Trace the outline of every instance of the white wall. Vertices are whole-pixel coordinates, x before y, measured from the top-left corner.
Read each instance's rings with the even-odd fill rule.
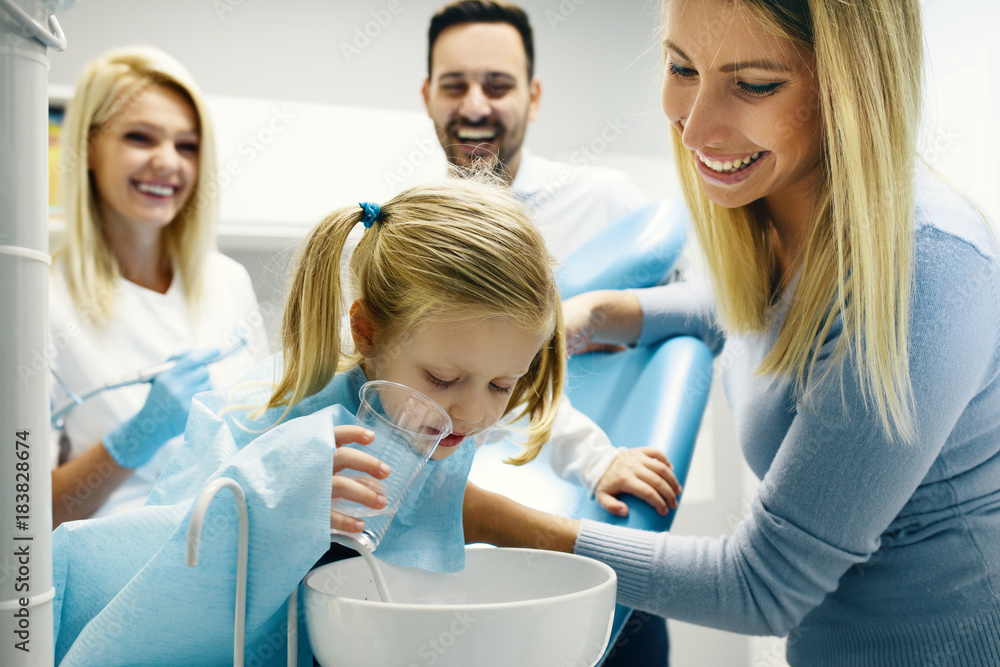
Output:
[[[1000,4],[994,0],[923,0],[928,82],[924,130],[919,146],[925,159],[973,198],[992,219],[995,229],[1000,230],[1000,162],[996,158],[1000,153],[1000,46],[995,34],[1000,23]]]

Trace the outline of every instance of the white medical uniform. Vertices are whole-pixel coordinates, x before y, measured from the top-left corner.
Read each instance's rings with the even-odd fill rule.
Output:
[[[101,328],[88,315],[77,310],[71,298],[62,265],[56,264],[50,283],[50,344],[46,354],[53,369],[72,391],[79,395],[140,369],[166,361],[170,356],[194,349],[230,346],[242,336],[248,339],[247,347],[208,369],[215,388],[230,385],[270,352],[260,311],[248,273],[240,263],[215,252],[206,258],[203,297],[199,309],[192,314],[183,291],[183,277],[176,273],[165,295],[121,279],[113,295],[114,304],[110,319]],[[105,434],[140,411],[150,390],[147,383],[103,392],[69,411],[63,432],[53,431],[53,466],[78,456],[101,440]],[[96,512],[95,517],[142,505],[181,437],[168,441],[149,462],[138,468]],[[78,503],[91,493],[97,480],[79,480],[73,493],[53,503]],[[53,377],[51,385],[54,411],[70,401],[67,394]]]
[[[531,208],[533,221],[540,229],[550,250],[561,263],[586,241],[633,210],[647,203],[648,199],[624,171],[596,166],[582,166],[552,161],[533,155],[523,148],[521,162],[510,188]]]

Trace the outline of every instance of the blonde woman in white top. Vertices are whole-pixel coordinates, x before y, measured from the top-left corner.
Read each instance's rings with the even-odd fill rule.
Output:
[[[213,224],[217,210],[216,162],[213,129],[199,89],[186,69],[165,53],[146,47],[131,47],[107,53],[86,64],[69,107],[64,132],[66,238],[55,251],[50,293],[51,365],[59,380],[53,382],[53,405],[62,406],[67,396],[62,386],[78,394],[132,371],[175,358],[178,364],[148,384],[103,393],[68,412],[59,439],[53,474],[54,523],[98,515],[143,503],[173,447],[165,446],[183,431],[193,394],[233,380],[269,350],[249,276],[240,264],[215,252]],[[210,368],[218,350],[248,338],[249,348]]]

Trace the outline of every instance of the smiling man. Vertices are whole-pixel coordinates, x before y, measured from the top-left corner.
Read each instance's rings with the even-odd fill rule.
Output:
[[[467,169],[490,169],[505,179],[533,211],[533,220],[540,228],[552,253],[561,261],[592,236],[647,201],[645,196],[624,172],[591,165],[592,155],[582,155],[571,165],[533,156],[523,146],[528,124],[537,118],[543,86],[535,75],[535,56],[532,30],[526,12],[514,4],[489,0],[459,0],[440,9],[432,18],[429,30],[428,77],[423,81],[422,94],[438,138],[451,165]],[[607,142],[609,132],[620,134],[626,128],[617,120],[600,123],[599,135]]]
[[[541,95],[541,83],[533,74],[534,58],[531,28],[523,11],[515,7],[483,2],[462,2],[445,7],[432,20],[430,35],[429,76],[424,82],[422,92],[440,142],[450,163],[457,166],[471,168],[485,164],[510,179],[515,177],[522,160],[522,147],[528,122],[536,119]]]

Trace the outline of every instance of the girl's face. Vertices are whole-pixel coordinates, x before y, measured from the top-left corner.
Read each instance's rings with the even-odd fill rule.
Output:
[[[88,168],[98,196],[98,204],[104,223],[126,233],[158,232],[172,221],[190,198],[198,175],[200,134],[197,116],[191,104],[183,95],[171,88],[156,85],[148,87],[129,99],[120,112],[92,134],[88,154]]]
[[[711,201],[731,209],[764,198],[773,210],[790,197],[811,196],[821,174],[822,153],[821,124],[812,56],[786,40],[767,31],[748,8],[735,6],[730,0],[699,0],[695,2],[667,0],[665,40],[666,64],[662,104],[668,118],[676,128],[700,176],[703,191]]]
[[[377,332],[371,336],[370,321],[365,325],[355,305],[352,309],[352,331],[369,379],[388,380],[414,388],[432,398],[446,410],[453,422],[453,433],[441,441],[431,458],[437,460],[449,457],[466,437],[492,427],[505,412],[513,389],[519,378],[527,373],[531,363],[549,335],[526,330],[503,318],[457,323],[446,321],[429,321],[408,334],[403,342],[380,342]]]

